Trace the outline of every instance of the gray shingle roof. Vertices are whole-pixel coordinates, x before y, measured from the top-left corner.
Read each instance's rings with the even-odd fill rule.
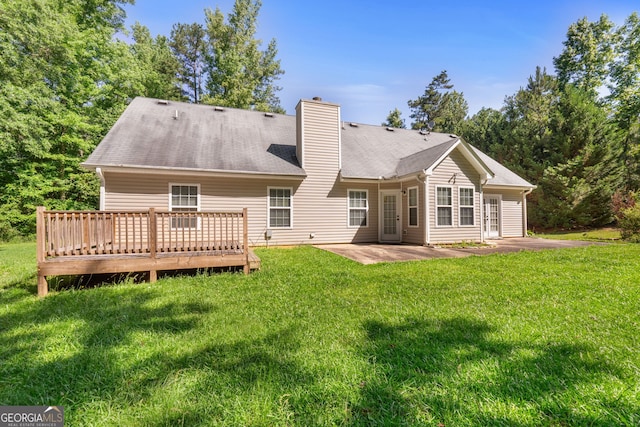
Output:
[[[137,97],[133,100],[113,127],[83,165],[90,168],[112,166],[212,171],[239,172],[286,175],[305,175],[295,156],[295,117],[275,114],[269,117],[260,112],[224,108],[221,112],[210,106],[173,102],[164,105],[157,100]]]
[[[105,167],[122,167],[282,175],[306,176],[296,157],[296,116],[273,114],[268,116],[260,112],[226,108],[221,111],[211,106],[175,102],[161,103],[154,99],[140,97],[133,100],[113,127],[83,165],[88,168]],[[414,130],[395,129],[391,131],[381,126],[345,124],[342,129],[342,176],[346,178],[367,179],[378,179],[417,173],[430,167],[459,140],[455,136],[437,133],[422,134]],[[478,158],[496,175],[490,184],[531,188],[533,186],[477,149],[473,148]]]

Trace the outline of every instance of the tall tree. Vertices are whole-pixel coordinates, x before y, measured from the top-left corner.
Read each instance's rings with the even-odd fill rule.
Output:
[[[533,182],[537,182],[547,166],[556,164],[562,159],[557,156],[556,149],[553,145],[551,125],[552,112],[557,104],[559,94],[556,78],[537,66],[534,76],[529,77],[527,86],[521,89],[514,95],[507,97],[503,109],[505,120],[505,137],[504,144],[496,150],[499,157],[507,166],[512,168],[526,178]]]
[[[615,38],[614,25],[604,13],[597,22],[589,22],[586,17],[571,25],[568,30],[566,39],[563,43],[564,49],[562,53],[553,60],[560,84],[564,85],[570,83],[595,97],[599,89],[604,87],[609,71],[609,67],[614,58],[614,44]]]
[[[504,118],[501,112],[497,110],[489,108],[483,108],[471,117],[464,121],[461,127],[460,135],[468,142],[491,156],[497,157],[496,154],[500,152],[500,148],[504,143]],[[504,159],[497,158],[501,163]]]
[[[43,0],[36,2],[4,0],[0,12],[0,93],[0,239],[14,232],[28,234],[34,231],[35,206],[45,204],[51,208],[84,208],[95,205],[97,197],[96,177],[80,168],[79,164],[92,149],[123,110],[131,93],[132,83],[125,64],[130,60],[128,46],[114,39],[115,32],[123,28],[124,14],[121,5],[130,1],[107,0],[98,2]]]
[[[177,77],[180,65],[169,46],[169,41],[167,37],[159,35],[154,39],[147,27],[137,22],[132,26],[132,36],[134,43],[130,46],[135,61],[135,65],[139,74],[138,80],[142,86],[137,90],[139,95],[153,98],[177,100],[182,100],[181,84]]]
[[[183,87],[183,95],[193,103],[200,103],[203,95],[203,84],[205,77],[205,63],[204,59],[206,54],[206,35],[203,25],[196,23],[190,24],[178,23],[173,26],[170,37],[170,46],[179,63],[178,75]]]
[[[425,89],[425,93],[414,100],[408,100],[408,105],[412,112],[410,116],[414,120],[412,123],[412,129],[426,129],[433,130],[437,132],[456,133],[459,127],[467,115],[468,109],[468,105],[462,93],[455,91],[450,91],[453,87],[447,74],[446,69],[433,78],[431,82]]]
[[[635,11],[616,32],[618,42],[616,46],[617,56],[611,67],[611,82],[609,86],[610,92],[609,98],[614,108],[615,113],[614,118],[624,135],[623,138],[622,161],[626,169],[625,184],[627,190],[636,190],[640,188],[640,18]]]
[[[277,50],[275,39],[271,40],[264,51],[260,50],[261,40],[256,39],[257,19],[261,4],[260,0],[236,0],[233,9],[226,22],[223,14],[218,8],[214,11],[209,9],[205,10],[208,53],[206,58],[208,75],[206,84],[207,92],[207,103],[246,109],[250,108],[265,111],[283,112],[276,94],[280,89],[275,83],[283,73],[279,62],[276,58]]]
[[[390,111],[385,122],[382,123],[382,126],[404,129],[406,128],[405,120],[401,116],[401,111],[397,108],[393,109],[395,110]]]

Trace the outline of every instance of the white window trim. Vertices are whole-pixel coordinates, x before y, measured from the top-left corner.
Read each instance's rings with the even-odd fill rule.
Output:
[[[455,198],[454,195],[453,186],[437,185],[436,184],[434,193],[435,201],[435,223],[436,227],[441,228],[453,228],[455,223],[454,212],[454,202]],[[439,224],[438,219],[438,209],[441,207],[447,207],[451,209],[451,224],[447,224],[443,225]],[[440,205],[438,202],[438,188],[447,188],[451,190],[451,205]]]
[[[293,187],[268,186],[267,189],[266,208],[267,206],[267,229],[273,229],[282,230],[293,229],[294,219],[294,198]],[[290,212],[290,222],[289,226],[284,227],[278,226],[271,226],[271,215],[270,194],[271,190],[288,190],[290,195],[290,205],[288,208]],[[272,207],[275,209],[286,209],[286,207]]]
[[[369,228],[370,221],[369,220],[369,212],[370,208],[369,197],[369,191],[365,189],[347,189],[347,211],[346,215],[347,221],[347,227],[352,229],[365,228]],[[366,194],[366,198],[365,217],[366,225],[362,226],[363,225],[350,225],[350,214],[351,210],[360,210],[363,208],[352,208],[350,205],[350,192],[363,192]]]
[[[183,183],[169,182],[168,189],[168,200],[169,212],[173,212],[174,207],[172,201],[172,190],[173,186],[186,186],[191,187],[195,186],[197,189],[196,202],[197,200],[196,212],[201,212],[201,185],[198,183]],[[175,230],[180,229],[194,229],[193,227],[173,227],[173,221],[171,221],[170,228]],[[199,230],[201,225],[200,217],[198,219],[196,229]]]
[[[458,223],[459,227],[470,228],[476,226],[476,192],[475,187],[471,186],[459,186],[458,189]],[[473,191],[473,205],[461,205],[461,189],[469,189]],[[461,220],[462,216],[461,214],[462,208],[473,208],[473,217],[472,215],[473,223],[471,224],[464,224],[466,225],[461,224]]]
[[[407,201],[408,211],[407,226],[410,228],[419,228],[420,221],[419,208],[419,186],[407,187]],[[412,190],[416,190],[416,202],[415,206],[410,205],[410,193]],[[416,225],[411,225],[411,212],[412,207],[416,209],[416,221],[417,221]]]

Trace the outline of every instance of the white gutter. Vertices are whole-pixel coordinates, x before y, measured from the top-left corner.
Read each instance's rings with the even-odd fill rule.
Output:
[[[103,211],[104,209],[105,211],[105,197],[106,193],[105,188],[105,180],[103,172],[101,168],[97,167],[95,171],[98,176],[100,180],[100,185],[99,210]]]

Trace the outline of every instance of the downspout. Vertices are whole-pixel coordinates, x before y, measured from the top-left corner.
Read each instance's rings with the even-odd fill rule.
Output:
[[[104,175],[101,169],[102,168],[97,167],[96,169],[96,173],[98,176],[100,180],[99,206],[99,210],[104,211],[105,209],[105,193],[106,195],[105,186],[105,180]]]
[[[423,182],[424,184],[424,188],[425,200],[424,204],[425,208],[423,216],[425,225],[425,235],[424,239],[425,243],[425,247],[430,245],[430,204],[429,199],[430,201],[429,192],[429,175],[423,172],[425,177],[418,176],[418,181]]]
[[[480,198],[479,202],[480,206],[480,240],[483,244],[485,241],[485,232],[484,227],[485,227],[484,204],[484,199],[483,195],[484,191],[484,187],[488,181],[488,178],[484,178],[484,182],[481,182],[480,191]]]
[[[381,202],[380,191],[380,181],[381,177],[380,177],[377,183],[377,196],[376,194],[377,202],[377,211],[378,209],[377,222],[378,223],[377,232],[378,236],[377,237],[378,242],[382,241],[381,240],[382,230],[383,225],[381,208],[382,200]]]
[[[527,202],[526,198],[528,194],[530,194],[533,190],[533,188],[532,188],[522,192],[523,196],[522,195],[523,225],[523,237],[527,237],[528,224],[527,217]]]

